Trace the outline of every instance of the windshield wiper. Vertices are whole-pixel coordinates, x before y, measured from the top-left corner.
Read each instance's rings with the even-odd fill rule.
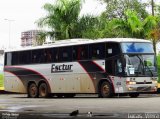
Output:
[[[141,58],[137,55],[136,55],[140,60],[141,64],[142,62],[143,67],[143,71],[144,71],[144,67],[148,67],[147,68],[151,74],[152,78],[153,77],[153,73],[150,68],[146,65],[144,65],[144,63]]]
[[[151,69],[146,65],[144,66],[147,67],[147,68],[150,72],[153,78],[153,73]]]

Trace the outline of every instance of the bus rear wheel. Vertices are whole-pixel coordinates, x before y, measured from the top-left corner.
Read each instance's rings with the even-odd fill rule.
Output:
[[[49,96],[48,88],[46,83],[41,83],[39,87],[39,97],[44,98],[50,97]]]
[[[111,83],[109,83],[105,81],[101,83],[103,84],[100,85],[99,93],[99,97],[104,98],[109,98],[113,96],[112,88],[110,84]]]
[[[31,83],[28,88],[28,97],[31,98],[37,98],[38,96],[38,89],[36,84],[35,83]]]

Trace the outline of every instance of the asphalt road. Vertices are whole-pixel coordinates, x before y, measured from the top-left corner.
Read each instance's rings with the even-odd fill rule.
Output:
[[[99,98],[98,99],[96,95],[90,95],[84,96],[80,95],[74,98],[57,98],[55,97],[46,99],[40,98],[32,99],[23,94],[19,95],[11,94],[0,94],[0,114],[1,112],[0,118],[5,119],[29,119],[33,118],[38,119],[62,118],[73,118],[76,116],[70,116],[71,112],[78,110],[78,114],[75,118],[130,118],[139,116],[139,118],[148,116],[149,117],[153,116],[156,118],[160,118],[160,95],[158,94],[153,94],[141,95],[140,97],[136,98],[125,97],[103,98]]]

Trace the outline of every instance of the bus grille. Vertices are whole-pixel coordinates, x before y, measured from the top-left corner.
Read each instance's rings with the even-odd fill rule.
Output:
[[[136,84],[152,84],[152,82],[136,82]]]
[[[146,91],[151,91],[151,87],[150,86],[148,87],[139,87],[138,86],[137,91],[143,91],[141,92]]]

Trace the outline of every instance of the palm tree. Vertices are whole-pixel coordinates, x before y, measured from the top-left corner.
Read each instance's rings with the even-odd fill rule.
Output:
[[[71,38],[72,30],[77,22],[78,20],[79,15],[81,10],[81,6],[82,4],[81,0],[57,0],[55,3],[57,4],[46,4],[45,3],[44,8],[47,12],[47,16],[43,18],[42,18],[38,21],[38,25],[41,26],[47,26],[54,32],[56,32],[56,36],[57,40],[62,39],[66,39]]]
[[[117,37],[129,37],[140,38],[144,36],[142,34],[143,30],[143,26],[142,22],[135,11],[129,10],[128,9],[125,13],[125,18],[121,19],[123,18],[118,18],[114,19],[111,21],[113,25],[113,29],[114,29],[118,32],[117,36],[118,35]]]
[[[100,37],[99,31],[100,29],[100,20],[98,19],[99,18],[91,15],[86,15],[88,16],[84,16],[80,17],[75,25],[73,35],[72,33],[72,37],[77,38],[88,38],[95,39]]]

